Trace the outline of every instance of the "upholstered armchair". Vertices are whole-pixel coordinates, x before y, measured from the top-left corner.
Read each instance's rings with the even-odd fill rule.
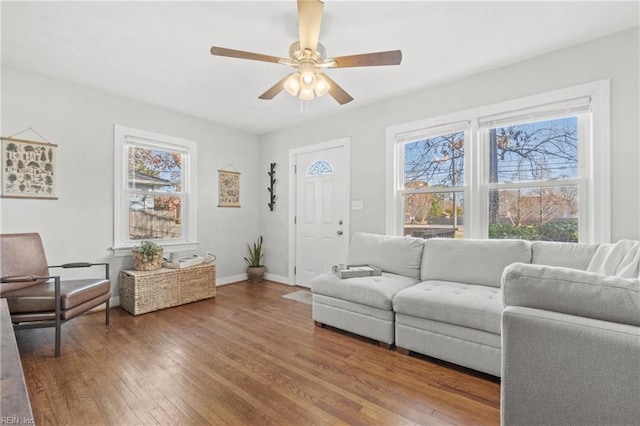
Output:
[[[640,259],[640,250],[635,254],[628,249],[619,256],[628,260],[627,265],[636,268],[629,274],[619,274],[625,265],[614,267],[607,271],[600,268],[591,268],[601,273],[555,267],[517,263],[506,268],[502,277],[504,309],[502,319],[502,361],[501,416],[503,425],[629,425],[640,423],[640,286],[637,269],[633,262]],[[615,273],[619,276],[602,273]]]
[[[13,326],[15,330],[35,328],[51,327],[55,328],[55,357],[60,356],[61,338],[61,324],[104,303],[106,305],[105,322],[109,325],[109,302],[110,296],[109,263],[72,263],[56,266],[48,266],[41,239],[38,233],[0,234],[0,297],[7,300]],[[105,266],[105,278],[78,279],[62,281],[59,275],[51,275],[48,268],[88,268],[95,266]]]

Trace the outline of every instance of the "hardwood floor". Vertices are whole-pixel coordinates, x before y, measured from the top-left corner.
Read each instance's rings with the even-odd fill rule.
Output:
[[[102,313],[84,315],[63,325],[61,358],[53,357],[54,334],[52,329],[23,330],[16,334],[36,424],[100,425],[197,424],[315,425],[320,424],[384,425],[405,424],[499,424],[499,384],[497,379],[420,357],[403,355],[380,347],[373,341],[330,328],[315,327],[311,317],[311,305],[280,297],[299,289],[279,284],[266,282],[258,284],[240,283],[218,287],[217,298],[134,317],[119,308],[112,309],[109,330],[105,329]]]

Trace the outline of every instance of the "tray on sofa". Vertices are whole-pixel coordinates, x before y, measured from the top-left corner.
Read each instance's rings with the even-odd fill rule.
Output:
[[[382,272],[381,269],[374,266],[368,265],[347,265],[345,269],[339,269],[337,265],[332,266],[332,270],[336,275],[342,279],[348,278],[370,276],[380,276]]]

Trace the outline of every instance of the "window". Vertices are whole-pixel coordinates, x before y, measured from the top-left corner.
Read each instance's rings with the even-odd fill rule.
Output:
[[[609,240],[609,192],[608,81],[602,81],[467,111],[388,129],[389,176],[387,218],[388,233],[426,238],[438,237],[461,238],[519,238],[531,240],[582,242],[604,242]]]
[[[309,168],[307,172],[307,176],[317,176],[334,173],[332,166],[327,161],[323,160],[318,160],[312,164]]]
[[[196,142],[162,135],[115,125],[115,142],[114,245],[115,252],[123,255],[128,254],[130,247],[139,244],[141,240],[154,240],[169,251],[195,248],[197,231],[196,200],[195,193],[197,176],[195,163],[190,160],[196,156]]]
[[[457,128],[433,129],[416,140],[417,135],[413,135],[401,144],[403,151],[403,178],[401,191],[403,208],[403,234],[421,238],[444,237],[462,237],[464,233],[464,174],[465,168],[464,155],[465,129],[468,125],[464,123]]]
[[[578,124],[589,119],[589,113],[586,109],[583,113],[574,112],[564,117],[556,116],[552,118],[528,123],[517,120],[514,124],[488,125],[483,128],[483,134],[488,135],[489,173],[488,216],[488,238],[519,238],[536,240],[579,242],[579,193],[585,193],[585,179],[581,180],[578,171],[579,142],[589,138],[580,132],[579,127],[586,130],[587,126]]]

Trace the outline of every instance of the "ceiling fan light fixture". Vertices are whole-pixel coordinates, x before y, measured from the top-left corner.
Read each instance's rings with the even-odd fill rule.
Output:
[[[321,74],[317,74],[316,77],[316,82],[315,87],[314,89],[317,96],[320,97],[327,93],[330,89],[330,85],[327,81]]]
[[[300,83],[302,88],[311,90],[315,87],[316,77],[313,64],[311,63],[303,63],[300,68]]]
[[[296,96],[300,90],[301,85],[300,84],[300,74],[296,72],[296,73],[292,74],[286,81],[284,85],[285,90],[290,94],[293,96]]]
[[[299,98],[302,100],[307,100],[305,101],[312,100],[314,97],[314,92],[313,88],[309,89],[305,88],[300,89],[300,93]]]

